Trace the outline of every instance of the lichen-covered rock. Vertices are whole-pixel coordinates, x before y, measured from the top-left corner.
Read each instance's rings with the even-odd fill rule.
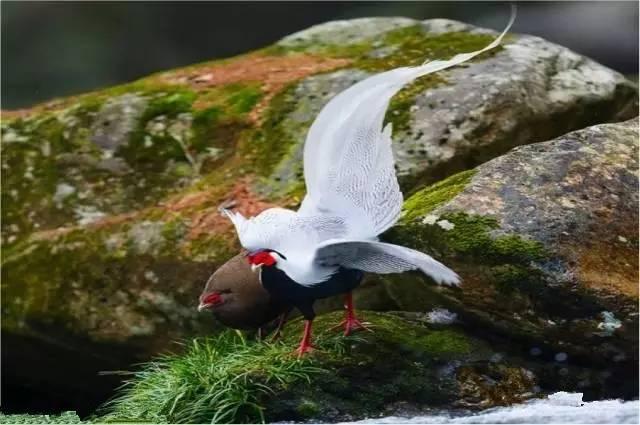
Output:
[[[628,119],[637,115],[636,86],[622,76],[591,60],[562,47],[533,36],[513,36],[505,41],[502,48],[464,66],[451,69],[420,80],[402,91],[392,102],[388,118],[394,125],[394,153],[401,182],[407,190],[469,168],[493,158],[515,146],[542,141],[591,124]],[[296,174],[283,172],[297,168],[299,173],[303,140],[310,121],[300,119],[300,110],[310,113],[317,111],[339,90],[356,82],[381,69],[376,60],[385,59],[398,65],[417,64],[426,59],[440,58],[454,51],[469,51],[479,48],[497,33],[454,21],[439,19],[423,21],[378,18],[331,22],[289,36],[276,45],[287,50],[340,53],[346,51],[362,50],[356,61],[344,69],[304,79],[298,84],[288,100],[291,104],[290,111],[280,123],[291,144],[284,159],[280,159],[268,178],[269,182],[282,190],[293,190],[290,178]]]
[[[268,48],[230,59],[159,73],[129,84],[39,105],[29,110],[3,113],[2,130],[2,333],[13,349],[2,349],[14,383],[41,387],[53,383],[61,358],[70,366],[81,357],[88,366],[68,380],[56,379],[56,385],[73,386],[81,393],[99,370],[118,368],[170,347],[173,340],[213,329],[208,317],[195,315],[195,299],[208,275],[239,249],[231,225],[217,213],[222,204],[251,216],[272,205],[296,207],[302,196],[301,155],[305,132],[322,106],[335,94],[372,73],[475,50],[489,43],[496,33],[452,21],[434,20],[421,22],[403,18],[375,18],[322,25],[290,36]],[[620,120],[637,112],[636,87],[615,72],[553,44],[531,36],[511,36],[503,46],[460,68],[423,78],[401,91],[392,101],[387,119],[395,125],[394,147],[405,191],[414,192],[424,183],[483,162],[516,145],[532,143],[592,123]],[[373,308],[390,306],[389,294],[374,283],[363,285],[359,302]],[[35,368],[15,367],[26,354],[49,350],[52,354]]]
[[[425,311],[438,302],[457,312],[468,325],[490,333],[514,339],[514,343],[531,352],[531,358],[545,358],[554,361],[560,374],[557,379],[598,395],[637,397],[636,373],[638,361],[638,174],[638,118],[617,124],[598,125],[570,133],[551,141],[518,148],[471,171],[464,172],[418,192],[406,201],[404,215],[400,223],[387,234],[386,238],[433,254],[458,272],[463,281],[460,291],[420,284],[416,279],[405,276],[387,279],[387,288],[401,309]],[[587,364],[602,371],[604,382],[575,378],[566,367]]]

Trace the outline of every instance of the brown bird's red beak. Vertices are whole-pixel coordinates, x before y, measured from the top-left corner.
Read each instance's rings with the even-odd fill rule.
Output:
[[[223,301],[221,296],[220,293],[215,292],[210,294],[209,294],[201,300],[199,305],[198,307],[198,311],[202,311],[214,306],[222,303]]]

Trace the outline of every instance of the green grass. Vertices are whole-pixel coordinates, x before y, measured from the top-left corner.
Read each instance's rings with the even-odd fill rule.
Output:
[[[6,415],[0,412],[0,424],[62,424],[83,423],[75,412],[65,412],[58,415],[41,415],[19,414],[14,414]]]
[[[103,416],[96,419],[101,422],[141,421],[179,423],[252,423],[265,421],[260,400],[286,388],[292,382],[310,381],[312,375],[323,373],[323,369],[313,366],[311,357],[298,360],[293,357],[291,344],[248,341],[231,330],[216,337],[193,340],[187,344],[185,352],[179,355],[168,355],[146,364],[129,379],[120,390],[120,394],[102,409]]]

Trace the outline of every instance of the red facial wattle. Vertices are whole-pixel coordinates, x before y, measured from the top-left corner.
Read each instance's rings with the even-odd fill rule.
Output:
[[[202,300],[202,304],[207,305],[215,305],[219,304],[223,302],[222,298],[220,294],[216,292],[209,294]]]
[[[267,251],[261,251],[254,254],[248,256],[247,258],[250,264],[258,266],[264,265],[265,266],[273,266],[276,262],[275,258]]]

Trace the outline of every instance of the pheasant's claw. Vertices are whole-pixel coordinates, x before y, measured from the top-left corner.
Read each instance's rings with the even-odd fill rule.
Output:
[[[335,330],[339,328],[344,328],[344,335],[347,336],[351,334],[351,332],[359,330],[364,330],[369,332],[373,332],[372,328],[371,330],[372,324],[369,322],[362,322],[354,317],[348,317],[337,325],[331,328],[331,330]]]
[[[298,359],[302,358],[305,354],[310,353],[315,350],[315,347],[310,344],[301,344],[294,352],[294,354],[296,354]]]

